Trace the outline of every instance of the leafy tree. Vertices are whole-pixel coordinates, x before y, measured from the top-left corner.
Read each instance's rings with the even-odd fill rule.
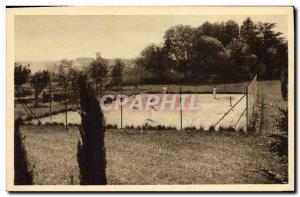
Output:
[[[29,168],[29,163],[27,157],[27,153],[24,144],[24,138],[21,133],[20,130],[20,126],[22,123],[22,119],[19,118],[15,120],[14,127],[14,177],[14,184],[17,185],[32,185],[33,183],[33,173],[32,169]]]
[[[38,106],[38,97],[39,95],[48,84],[50,80],[50,76],[48,71],[38,71],[40,72],[36,72],[31,78],[31,84],[34,89],[35,93],[34,92],[35,100],[35,106]]]
[[[186,71],[188,70],[189,66],[189,58],[191,54],[191,49],[192,49],[195,30],[195,29],[190,26],[186,25],[179,25],[172,27],[165,32],[164,39],[164,45],[171,63],[172,67],[171,67],[173,71],[177,71],[177,73],[175,73],[181,77],[179,78],[186,78]]]
[[[191,78],[197,78],[206,81],[212,75],[221,74],[226,69],[228,57],[226,50],[222,43],[218,40],[212,37],[207,36],[199,34],[195,36],[195,38],[193,48],[193,55],[191,59],[192,69],[190,70],[191,74]]]
[[[31,74],[30,65],[26,66],[24,66],[21,64],[19,64],[15,63],[14,72],[14,79],[15,95],[18,99],[22,94],[21,84],[22,85],[26,83],[30,78],[30,72]]]
[[[111,72],[111,84],[114,86],[118,86],[122,84],[123,80],[123,73],[125,65],[123,61],[119,59],[116,59],[115,65],[114,66]]]
[[[81,114],[81,125],[80,129],[81,141],[78,141],[77,150],[77,159],[80,170],[80,184],[85,185],[103,185],[107,184],[106,173],[105,174],[106,162],[106,156],[104,143],[105,123],[104,117],[102,112],[98,101],[93,90],[87,83],[87,77],[83,75],[79,77],[80,96]]]
[[[19,86],[26,83],[29,80],[31,71],[30,69],[30,65],[24,66],[21,64],[19,64],[15,63],[14,74],[14,82],[16,86]]]
[[[107,81],[108,73],[107,64],[108,64],[106,60],[100,57],[99,57],[94,60],[94,61],[90,63],[88,70],[90,77],[92,77],[95,83],[96,96],[97,94],[98,96],[98,85],[100,85],[100,94],[102,94],[102,90],[105,84],[103,84]]]
[[[266,79],[270,79],[279,78],[280,76],[281,68],[283,67],[287,67],[287,46],[285,49],[285,44],[283,38],[281,37],[282,33],[278,32],[276,32],[272,29],[274,29],[276,25],[275,23],[260,22],[257,26],[259,30],[260,34],[259,35],[261,42],[260,47],[257,55],[258,55],[260,61],[266,65],[266,73],[265,77]]]
[[[79,91],[78,80],[81,74],[82,74],[81,71],[78,70],[74,68],[71,68],[68,75],[68,79],[70,80],[70,93],[72,96],[70,98],[71,102],[78,103],[79,95]]]
[[[243,23],[241,26],[240,32],[241,38],[243,41],[247,43],[250,47],[251,52],[255,52],[255,45],[259,43],[259,37],[258,39],[259,32],[257,27],[252,20],[248,17]]]
[[[225,31],[224,29],[226,36],[225,41],[224,39],[223,43],[226,47],[228,45],[233,41],[234,41],[239,38],[239,26],[236,22],[232,20],[228,20],[225,24]]]
[[[71,79],[72,71],[74,71],[73,67],[72,69],[73,63],[73,61],[71,60],[66,59],[62,59],[61,61],[60,59],[59,66],[59,71],[57,77],[59,84],[63,86],[68,86],[68,84],[67,82]]]
[[[259,62],[257,56],[251,53],[251,52],[248,45],[240,40],[236,40],[235,42],[231,43],[228,47],[227,52],[229,56],[229,66],[227,70],[226,70],[224,74],[233,80],[248,80],[254,76],[258,73],[263,73],[264,71],[264,65],[259,64]],[[235,76],[232,74],[235,73]]]
[[[263,76],[264,79],[279,79],[281,70],[287,66],[287,44],[281,36],[282,33],[273,31],[276,25],[275,23],[261,22],[256,24],[248,17],[243,23],[241,27],[241,37],[244,42],[248,44],[250,49],[251,53],[256,55],[258,59],[259,63],[265,67],[265,72]]]
[[[230,20],[225,23],[224,22],[218,23],[210,23],[207,21],[200,26],[196,29],[197,34],[205,35],[211,37],[213,37],[217,39],[222,42],[223,45],[226,46],[233,40],[239,37],[239,25],[235,22],[231,20]]]
[[[153,80],[161,80],[165,81],[169,79],[170,75],[167,74],[170,69],[169,65],[170,61],[167,52],[164,47],[157,46],[153,44],[151,44],[142,51],[140,56],[136,60],[136,65],[140,67],[141,68],[146,69],[143,71],[145,75],[144,79],[150,76]]]

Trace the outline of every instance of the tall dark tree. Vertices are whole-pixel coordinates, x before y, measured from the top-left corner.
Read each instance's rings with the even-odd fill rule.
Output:
[[[105,130],[105,120],[98,101],[92,88],[88,85],[87,81],[87,77],[83,75],[79,77],[80,96],[81,114],[81,124],[80,131],[81,139],[78,143],[77,148],[77,159],[80,170],[80,184],[85,185],[103,185],[107,184],[106,171],[105,173],[106,163],[106,155],[104,142]]]
[[[32,169],[30,169],[28,160],[27,158],[27,154],[24,143],[24,139],[25,139],[22,135],[20,131],[20,126],[22,123],[22,119],[19,118],[15,120],[14,129],[14,184],[17,185],[32,185],[33,183],[33,173]]]
[[[115,65],[113,67],[111,73],[111,85],[114,86],[118,86],[122,84],[123,80],[123,73],[125,66],[124,62],[122,60],[118,59],[116,59]]]
[[[40,72],[36,72],[31,78],[31,84],[34,89],[35,93],[34,92],[35,100],[35,106],[38,106],[38,97],[39,95],[44,89],[48,84],[50,80],[50,76],[48,71],[38,71]]]

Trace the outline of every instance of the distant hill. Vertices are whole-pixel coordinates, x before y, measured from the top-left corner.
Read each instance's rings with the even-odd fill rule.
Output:
[[[30,65],[30,70],[31,68],[32,73],[34,73],[41,70],[47,70],[51,72],[56,72],[58,71],[59,61],[49,60],[51,61],[19,61],[16,63],[26,65]],[[94,59],[95,58],[87,57],[80,57],[73,60],[73,67],[81,70],[89,65]],[[125,63],[125,67],[128,68],[132,68],[134,65],[134,59],[120,59]],[[111,68],[115,63],[115,59],[106,59],[108,62],[108,69],[112,69]]]

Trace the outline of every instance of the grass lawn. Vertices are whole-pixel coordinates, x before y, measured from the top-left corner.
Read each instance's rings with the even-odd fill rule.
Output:
[[[35,115],[35,116],[39,116],[49,112],[50,110],[49,103],[39,103],[41,104],[37,107],[32,103],[27,104],[27,105]],[[30,114],[28,114],[22,106],[21,104],[16,104],[14,109],[15,117],[17,117],[22,116],[20,117],[25,118],[32,115]],[[51,107],[52,109],[52,113],[55,112],[60,111],[65,109],[65,107],[64,102],[53,102]],[[78,105],[68,103],[67,106],[68,108],[75,107]]]
[[[229,183],[270,183],[270,181],[257,172],[252,172],[258,167],[264,166],[273,171],[282,171],[282,166],[279,157],[270,154],[263,139],[255,135],[247,135],[239,133],[217,133],[170,131],[148,131],[143,133],[136,131],[130,131],[128,134],[120,130],[107,130],[105,138],[105,144],[107,152],[107,175],[109,184],[206,184]],[[72,126],[68,134],[64,131],[64,127],[36,126],[22,126],[22,132],[26,136],[25,141],[30,163],[35,166],[34,171],[34,180],[35,184],[70,184],[69,170],[74,177],[74,184],[78,184],[78,168],[76,158],[76,147],[79,137],[78,128]]]
[[[258,82],[260,95],[264,95],[266,101],[264,110],[265,116],[264,132],[245,134],[238,132],[216,132],[212,133],[191,131],[138,131],[130,130],[126,131],[110,129],[106,130],[105,143],[107,154],[107,172],[108,184],[232,184],[236,183],[247,184],[263,184],[273,182],[254,170],[258,168],[265,168],[277,173],[287,172],[287,165],[280,157],[270,152],[267,134],[274,132],[275,120],[273,116],[278,113],[276,105],[286,106],[286,102],[282,100],[280,92],[280,82],[276,81]],[[79,171],[76,159],[77,142],[80,138],[78,128],[72,126],[67,134],[62,126],[31,126],[21,126],[22,133],[26,136],[25,143],[30,163],[34,166],[34,184],[70,184],[70,173],[74,178],[74,184],[79,184],[78,175]]]

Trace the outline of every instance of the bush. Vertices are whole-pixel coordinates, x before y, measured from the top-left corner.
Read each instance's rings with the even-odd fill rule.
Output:
[[[210,126],[208,131],[212,132],[215,131],[215,127],[214,126]]]
[[[17,119],[16,121],[15,119],[14,144],[14,184],[17,185],[32,185],[33,183],[33,173],[32,169],[29,169],[29,163],[27,157],[27,153],[24,145],[24,141],[25,137],[23,137],[20,131],[20,126],[22,123],[22,119]]]
[[[184,130],[196,131],[197,130],[195,126],[187,126],[189,127],[185,127]]]
[[[106,124],[106,128],[109,129],[117,129],[117,125],[115,124]]]
[[[15,96],[16,98],[21,97],[31,96],[32,94],[31,89],[27,89],[23,88],[25,89],[19,88],[21,89],[17,89],[19,90],[15,92]]]
[[[288,99],[288,77],[286,76],[282,76],[281,79],[281,89],[282,97],[286,102]]]
[[[43,103],[47,103],[50,102],[50,94],[43,92],[42,97],[42,101]]]
[[[204,130],[203,126],[200,126],[198,130],[200,131],[204,131]]]
[[[278,118],[276,118],[277,123],[276,127],[281,131],[279,134],[273,134],[270,136],[272,140],[270,144],[271,151],[276,153],[280,156],[288,156],[288,109],[286,108],[278,108],[280,114]]]
[[[276,125],[278,129],[286,133],[288,133],[288,108],[278,108],[279,112],[280,112],[280,116],[277,118],[276,119],[276,120],[278,124]]]
[[[77,150],[77,159],[80,171],[80,185],[103,185],[107,184],[106,171],[105,173],[106,163],[106,155],[104,143],[105,123],[104,117],[102,112],[97,98],[91,87],[87,83],[87,76],[80,76],[78,80],[80,89],[81,120],[81,125],[80,130],[81,140],[78,141]]]
[[[53,101],[56,102],[60,102],[65,100],[65,95],[63,94],[59,94],[55,93],[54,95],[53,93]]]

